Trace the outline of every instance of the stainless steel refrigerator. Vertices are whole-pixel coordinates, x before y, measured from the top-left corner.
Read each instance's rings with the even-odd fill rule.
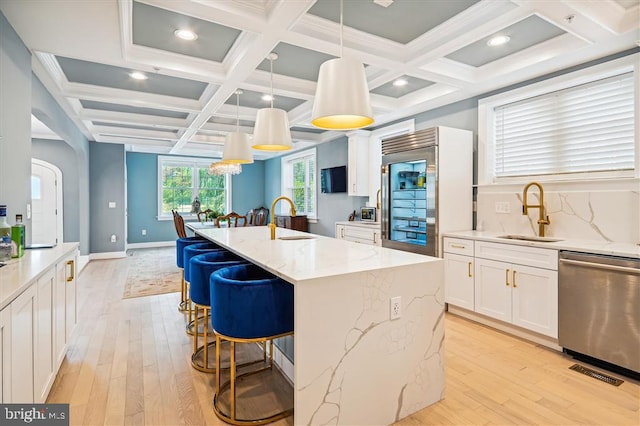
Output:
[[[441,256],[441,235],[446,231],[472,230],[473,138],[470,131],[439,126],[409,134],[382,140],[382,154],[381,181],[382,195],[381,206],[382,246],[433,256]]]

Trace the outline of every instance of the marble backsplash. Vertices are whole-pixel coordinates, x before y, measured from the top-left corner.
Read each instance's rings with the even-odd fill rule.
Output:
[[[545,236],[606,241],[606,242],[640,243],[640,191],[622,190],[618,191],[604,190],[602,191],[544,191],[544,204],[551,223],[545,227]],[[529,209],[528,216],[522,215],[522,191],[518,192],[479,192],[477,199],[477,230],[503,232],[509,234],[538,235],[538,209]],[[496,203],[509,203],[509,213],[496,213]],[[531,191],[528,196],[529,204],[537,204],[539,200],[539,193]]]

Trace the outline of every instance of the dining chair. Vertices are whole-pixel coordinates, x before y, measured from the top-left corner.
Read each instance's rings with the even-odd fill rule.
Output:
[[[184,220],[180,214],[175,210],[172,209],[173,218],[174,220],[174,225],[179,239],[180,238],[185,238],[187,237],[186,228],[185,230]]]
[[[260,208],[251,209],[247,215],[249,219],[249,226],[263,226],[267,224],[268,217],[269,213],[269,209],[262,207],[258,207]]]
[[[197,213],[197,217],[199,222],[203,222],[206,221],[208,213],[212,213],[214,212],[210,209],[206,209]]]
[[[228,227],[238,227],[239,222],[243,223],[239,226],[246,227],[248,222],[247,220],[247,216],[242,216],[234,212],[231,212],[226,215],[222,216],[218,216],[215,223],[216,227],[221,228],[221,222],[225,220],[228,222]]]

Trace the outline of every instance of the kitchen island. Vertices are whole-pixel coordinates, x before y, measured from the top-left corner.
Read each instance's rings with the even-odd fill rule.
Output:
[[[444,388],[443,341],[444,337],[443,263],[441,259],[278,228],[276,240],[271,240],[269,227],[199,229],[197,233],[270,271],[295,286],[294,389],[294,422],[301,425],[315,424],[374,425],[390,424],[442,399]],[[390,300],[399,297],[401,301],[400,318],[391,319]]]

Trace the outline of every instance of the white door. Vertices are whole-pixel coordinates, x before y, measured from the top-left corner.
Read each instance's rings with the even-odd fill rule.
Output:
[[[31,180],[32,202],[32,244],[47,244],[54,245],[58,242],[62,242],[62,214],[61,210],[62,190],[61,179],[58,179],[58,175],[61,175],[60,171],[54,166],[45,162],[36,160],[32,160],[32,175]]]
[[[474,277],[473,279],[474,270],[473,257],[446,253],[444,254],[445,264],[445,302],[473,311],[474,309]]]
[[[558,317],[558,282],[557,271],[535,268],[519,265],[513,265],[512,280],[513,293],[512,318],[514,324],[557,339],[558,329],[557,325]]]
[[[475,263],[475,312],[509,323],[512,321],[511,304],[512,293],[511,280],[511,264],[508,263],[476,258]]]

